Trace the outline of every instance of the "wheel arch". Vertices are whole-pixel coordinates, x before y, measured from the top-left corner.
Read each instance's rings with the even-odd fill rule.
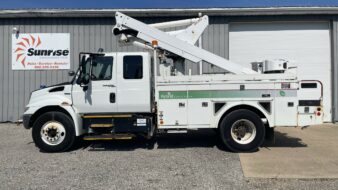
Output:
[[[69,116],[72,120],[74,124],[76,137],[84,133],[79,129],[80,124],[75,112],[73,110],[70,106],[64,107],[57,105],[49,105],[51,106],[47,106],[39,108],[31,117],[29,121],[29,127],[31,128],[38,117],[44,113],[52,111],[60,112],[65,114]]]
[[[255,106],[248,104],[239,104],[237,105],[231,106],[230,108],[226,109],[226,110],[218,120],[217,123],[217,128],[219,128],[222,121],[224,117],[225,117],[230,113],[236,110],[243,109],[249,110],[255,113],[261,118],[267,119],[266,120],[267,123],[265,125],[266,127],[270,127],[270,123],[269,118],[263,111]]]

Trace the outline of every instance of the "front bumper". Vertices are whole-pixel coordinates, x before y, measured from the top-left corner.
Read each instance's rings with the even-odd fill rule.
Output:
[[[24,114],[23,117],[23,124],[24,128],[29,129],[31,128],[30,123],[30,121],[32,114]]]

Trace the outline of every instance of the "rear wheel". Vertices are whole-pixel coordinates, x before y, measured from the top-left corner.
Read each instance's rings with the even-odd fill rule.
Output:
[[[240,109],[232,112],[223,118],[220,124],[219,129],[220,135],[224,144],[231,150],[235,152],[248,152],[252,151],[257,150],[259,146],[263,143],[265,135],[265,128],[263,123],[260,117],[255,113],[249,110],[244,109]]]
[[[73,144],[75,140],[75,136],[74,125],[72,120],[69,116],[64,113],[60,112],[48,112],[38,117],[33,126],[32,135],[35,144],[42,150],[48,152],[59,152],[68,150]]]

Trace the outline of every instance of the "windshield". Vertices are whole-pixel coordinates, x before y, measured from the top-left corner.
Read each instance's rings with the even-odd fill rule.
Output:
[[[78,70],[78,77],[76,81],[77,84],[81,84],[87,81],[89,82],[90,70],[90,68],[91,58],[87,58],[86,60],[86,56],[83,56],[81,60],[80,66]],[[76,75],[74,78],[75,79]]]

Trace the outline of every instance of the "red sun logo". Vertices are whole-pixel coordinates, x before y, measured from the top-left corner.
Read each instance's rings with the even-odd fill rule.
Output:
[[[30,37],[22,37],[18,43],[16,44],[16,48],[14,52],[16,55],[16,61],[22,62],[21,63],[25,68],[26,60],[26,54],[28,49],[34,47],[32,48],[36,48],[41,44],[41,40],[39,36],[36,37],[38,38],[35,38],[31,35],[28,36]]]

